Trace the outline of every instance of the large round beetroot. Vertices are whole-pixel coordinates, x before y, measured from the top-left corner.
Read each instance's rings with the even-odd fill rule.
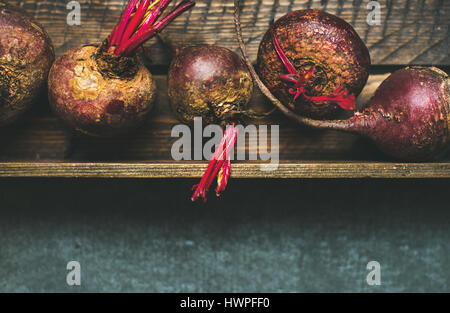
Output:
[[[184,0],[166,15],[162,15],[163,11],[167,8],[172,0],[129,0],[120,20],[109,37],[103,44],[96,46],[89,45],[69,50],[54,63],[49,76],[49,97],[52,108],[59,117],[74,129],[86,134],[94,136],[112,136],[130,131],[143,122],[151,108],[155,98],[155,84],[150,73],[136,56],[136,51],[143,43],[151,38],[163,29],[178,16],[196,4],[192,1]]]
[[[216,123],[224,125],[235,120],[236,116],[243,113],[247,108],[253,92],[253,80],[245,64],[237,54],[228,49],[216,46],[200,45],[182,49],[174,58],[171,64],[168,76],[168,92],[171,105],[174,112],[181,121],[187,123],[192,123],[195,117],[201,117],[206,124]]]
[[[0,2],[0,126],[8,124],[14,121],[44,94],[49,70],[54,60],[54,50],[50,38],[43,28],[24,11],[19,8]]]
[[[277,20],[266,33],[261,42],[258,53],[257,65],[261,79],[264,83],[284,104],[289,106],[299,114],[315,118],[323,118],[330,117],[341,109],[354,110],[355,97],[359,94],[366,83],[369,75],[370,65],[370,56],[367,48],[350,24],[338,17],[320,10],[312,9],[291,12]]]

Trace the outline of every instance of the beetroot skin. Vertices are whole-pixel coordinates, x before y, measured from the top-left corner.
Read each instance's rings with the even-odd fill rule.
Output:
[[[144,121],[154,102],[156,88],[151,74],[139,60],[135,57],[124,59],[128,72],[114,74],[99,58],[99,48],[95,46],[85,46],[70,50],[57,59],[50,72],[49,79],[49,100],[54,111],[62,120],[75,129],[86,134],[96,136],[110,136],[127,132],[136,127]]]
[[[171,64],[168,76],[168,92],[172,108],[179,120],[185,123],[192,123],[195,117],[202,117],[206,124],[216,123],[225,124],[244,111],[247,107],[253,92],[253,80],[245,64],[237,54],[226,48],[205,45],[183,48],[174,58]]]
[[[291,12],[277,20],[267,32],[263,38],[259,48],[257,66],[262,81],[283,103],[299,114],[314,118],[325,118],[330,117],[342,109],[354,111],[355,97],[361,92],[368,79],[370,67],[370,60],[369,51],[352,26],[338,17],[316,9]]]
[[[14,121],[44,94],[49,70],[54,60],[54,49],[48,35],[42,27],[29,16],[26,12],[19,8],[0,2],[0,126],[8,124]]]

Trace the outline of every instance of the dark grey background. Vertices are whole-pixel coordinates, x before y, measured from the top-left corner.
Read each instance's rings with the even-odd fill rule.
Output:
[[[197,180],[160,181],[156,180],[118,180],[6,179],[0,181],[0,291],[23,292],[87,292],[301,292],[324,291],[332,292],[449,291],[450,265],[450,240],[449,180],[406,180],[402,181],[366,180],[232,180],[226,195],[218,201],[212,195],[208,205],[189,203],[190,188]],[[82,271],[82,287],[69,287],[66,283],[66,263],[72,260],[80,261]],[[372,288],[366,284],[367,263],[372,260],[380,261],[382,286]]]

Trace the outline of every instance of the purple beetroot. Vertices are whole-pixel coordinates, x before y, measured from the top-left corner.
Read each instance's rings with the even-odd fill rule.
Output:
[[[351,111],[355,111],[355,99],[362,90],[368,79],[370,67],[370,60],[369,51],[352,26],[340,18],[320,10],[312,9],[290,12],[274,22],[264,36],[259,47],[257,63],[258,72],[263,82],[282,102],[298,114],[313,118],[329,118],[342,109]]]
[[[54,50],[51,40],[45,30],[24,11],[22,9],[0,2],[0,126],[6,125],[13,122],[44,94],[47,83],[48,74],[55,57]]]
[[[238,136],[238,127],[234,127],[240,118],[247,113],[248,106],[253,92],[253,80],[243,60],[235,53],[228,49],[216,46],[203,45],[181,48],[179,49],[172,45],[175,55],[170,67],[168,77],[168,93],[172,109],[180,121],[190,124],[194,121],[195,117],[201,117],[206,124],[218,124],[224,127],[229,125],[224,131],[222,141],[217,147],[210,163],[199,184],[195,186],[192,201],[202,198],[206,201],[208,191],[215,177],[217,177],[217,184],[216,193],[218,197],[227,186],[231,169],[231,157],[230,153]]]
[[[234,121],[235,117],[246,110],[253,93],[253,80],[245,64],[237,54],[228,49],[216,46],[204,45],[180,48],[171,63],[168,75],[168,94],[173,111],[181,122],[191,124],[195,117],[201,117],[206,124],[214,123],[224,125]]]

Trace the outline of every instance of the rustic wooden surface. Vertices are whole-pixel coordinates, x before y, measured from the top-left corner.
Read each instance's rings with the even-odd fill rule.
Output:
[[[450,65],[448,28],[450,11],[450,0],[380,0],[381,8],[381,25],[369,26],[366,21],[368,12],[367,7],[368,0],[355,0],[351,1],[331,0],[242,0],[242,19],[244,35],[248,42],[251,58],[256,60],[256,54],[259,43],[271,20],[279,17],[292,10],[311,8],[318,8],[339,16],[352,24],[370,49],[373,64],[425,64]],[[46,27],[54,42],[58,55],[71,47],[83,44],[100,42],[106,38],[119,18],[125,0],[79,0],[81,7],[81,26],[68,26],[66,22],[68,0],[12,0],[8,2],[18,5],[24,8]],[[233,0],[197,0],[197,5],[192,11],[178,18],[165,32],[176,42],[183,41],[188,44],[205,43],[221,45],[237,51],[233,22]],[[163,48],[153,40],[148,44],[152,49],[154,64],[167,64],[169,60]]]
[[[51,114],[45,101],[37,106],[19,122],[1,131],[0,136],[0,177],[77,177],[120,178],[185,178],[200,177],[206,167],[207,162],[191,161],[174,162],[171,157],[171,147],[176,138],[171,138],[171,128],[179,123],[171,113],[165,92],[160,92],[156,106],[145,125],[134,134],[114,139],[91,138],[72,134]],[[271,172],[260,171],[261,162],[233,161],[233,177],[238,178],[431,178],[450,178],[450,154],[439,163],[427,163],[417,164],[399,163],[384,156],[368,141],[357,136],[333,131],[320,131],[307,129],[297,125],[278,113],[274,114],[268,118],[254,123],[280,124],[280,166],[278,170]],[[377,74],[371,76],[365,89],[358,100],[360,106],[368,100],[378,85],[389,74]],[[256,91],[252,104],[253,110],[270,109],[260,93]],[[156,75],[156,81],[161,90],[166,90],[166,75]]]
[[[158,102],[145,125],[134,134],[113,139],[89,138],[74,134],[65,128],[50,111],[45,96],[21,121],[0,131],[0,176],[34,177],[38,176],[71,177],[199,177],[206,166],[205,162],[172,162],[170,149],[177,138],[171,138],[171,128],[179,123],[168,108],[165,73],[169,61],[167,52],[154,40],[148,44],[152,50],[153,72],[160,73],[155,77],[159,87]],[[382,25],[369,27],[366,22],[368,1],[356,0],[352,1],[330,0],[314,1],[244,0],[242,8],[244,35],[248,40],[251,56],[255,59],[258,44],[271,19],[279,17],[289,11],[308,8],[320,8],[344,18],[352,24],[370,48],[375,72],[358,101],[360,106],[367,102],[379,84],[393,68],[385,64],[449,64],[448,45],[448,17],[450,10],[450,2],[442,0],[420,0],[380,1],[382,8]],[[393,178],[450,177],[450,155],[445,156],[442,163],[409,164],[396,162],[381,154],[372,143],[358,136],[331,131],[319,131],[307,129],[292,122],[277,112],[266,119],[252,123],[280,124],[280,170],[273,172],[261,172],[259,163],[243,162],[233,162],[233,177],[321,178],[389,177]],[[72,47],[104,40],[117,21],[126,0],[80,0],[81,7],[81,26],[68,26],[66,22],[68,0],[14,0],[9,2],[23,7],[45,26],[52,38],[59,54]],[[233,20],[233,2],[225,0],[198,0],[195,9],[179,18],[167,29],[166,33],[174,42],[219,44],[237,51]],[[260,93],[256,91],[252,104],[254,108],[271,107]]]
[[[232,171],[232,178],[251,178],[288,179],[301,178],[316,179],[353,178],[379,178],[402,179],[427,178],[450,178],[450,163],[422,163],[418,164],[365,162],[309,162],[281,163],[276,171],[270,172],[261,171],[259,164],[249,162],[233,164]],[[48,177],[71,178],[200,178],[207,167],[206,163],[178,162],[169,163],[165,162],[147,163],[75,163],[65,162],[61,163],[55,162],[30,162],[28,163],[0,163],[0,177]]]
[[[42,161],[47,160],[80,162],[78,161],[107,162],[150,161],[171,160],[171,146],[178,138],[171,138],[171,129],[180,123],[172,113],[169,106],[166,91],[166,75],[156,75],[155,79],[159,88],[158,99],[154,108],[144,126],[133,134],[116,138],[93,138],[74,134],[65,128],[49,109],[46,101],[41,102],[21,120],[14,124],[2,130],[0,134],[0,161],[12,162],[17,161]],[[285,161],[310,160],[343,161],[347,160],[360,161],[365,160],[370,161],[387,160],[369,142],[357,136],[333,131],[320,131],[308,129],[294,123],[276,111],[272,116],[263,120],[255,120],[250,123],[280,124],[280,159]],[[359,99],[359,103],[365,103],[378,85],[386,75],[379,74],[371,76],[370,80]],[[251,105],[252,110],[259,110],[264,109],[268,111],[272,108],[258,90],[254,95]]]

